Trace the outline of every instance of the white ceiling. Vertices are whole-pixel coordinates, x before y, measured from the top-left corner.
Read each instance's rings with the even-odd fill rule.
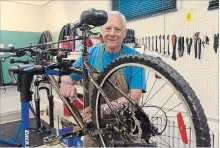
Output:
[[[19,3],[29,4],[36,5],[40,5],[38,6],[44,5],[53,0],[7,0],[9,1],[13,1]]]

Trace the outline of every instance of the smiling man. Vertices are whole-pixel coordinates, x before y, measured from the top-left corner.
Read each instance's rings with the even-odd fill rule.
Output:
[[[89,54],[88,59],[89,64],[90,64],[95,68],[100,71],[116,58],[117,58],[122,55],[129,54],[139,54],[137,51],[123,44],[123,41],[126,35],[126,20],[124,16],[124,15],[117,11],[113,11],[108,13],[108,21],[102,27],[102,34],[104,42],[104,44],[100,44],[92,47],[88,49]],[[143,91],[145,91],[145,85],[143,81],[142,80],[138,80],[140,77],[144,75],[144,73],[135,74],[137,75],[131,80],[128,79],[129,75],[125,72],[123,77],[121,81],[126,82],[128,86],[124,88],[125,90],[129,88],[126,93],[130,92],[131,96],[131,97],[134,101],[138,102],[140,98]],[[64,76],[61,78],[60,91],[61,94],[68,97],[74,97],[76,94],[76,90],[74,86],[76,82],[82,79],[82,77],[74,73],[73,73],[69,76]],[[91,107],[86,107],[82,112],[83,120],[86,122],[91,121]],[[82,67],[82,58],[81,56],[74,62],[73,66],[76,67]],[[125,98],[121,98],[117,101],[121,103],[127,101]]]
[[[99,71],[103,70],[106,66],[116,58],[122,55],[129,54],[139,54],[137,51],[123,44],[123,41],[126,35],[126,20],[123,14],[117,11],[113,11],[108,14],[108,21],[102,27],[102,33],[104,44],[100,44],[92,47],[88,49],[89,54],[88,59],[89,64],[91,65]],[[128,70],[122,71],[123,75],[116,72],[112,75],[117,77],[118,87],[126,93],[131,95],[131,97],[135,102],[139,102],[142,92],[145,91],[145,79],[140,79],[145,76],[144,72],[135,72],[135,76],[133,76],[131,80],[131,72],[128,72]],[[61,78],[60,91],[61,94],[67,97],[74,97],[76,94],[76,90],[74,86],[77,82],[83,78],[79,75],[73,73],[69,76],[64,76]],[[127,102],[125,98],[120,95],[117,95],[113,93],[106,95],[116,101],[112,102],[115,106],[119,106],[120,103]],[[91,106],[86,108],[81,112],[84,122],[90,122],[92,117],[91,110],[92,112]],[[97,143],[87,136],[86,135],[84,143],[84,147],[95,147]],[[73,64],[74,67],[82,67],[82,55]],[[109,110],[108,106],[105,104],[102,105],[103,110]],[[92,87],[89,87],[90,94],[92,89]]]
[[[126,20],[123,14],[117,11],[113,11],[108,14],[108,21],[102,27],[102,33],[104,44],[100,44],[92,47],[88,49],[89,54],[88,58],[88,62],[95,68],[100,71],[116,58],[122,55],[131,54],[139,54],[137,51],[123,44],[123,41],[126,35]],[[145,79],[140,79],[145,76],[144,72],[136,72],[135,76],[131,79],[128,71],[123,71],[123,75],[122,73],[117,81],[120,83],[123,88],[125,93],[130,94],[132,99],[136,102],[139,102],[142,92],[145,91]],[[68,97],[74,97],[76,94],[76,90],[74,86],[76,82],[82,79],[82,77],[73,73],[69,76],[64,76],[61,78],[60,91],[61,94]],[[87,107],[82,112],[83,122],[91,122],[91,107]],[[74,67],[82,67],[82,57],[80,56],[73,64]],[[117,99],[116,103],[122,103],[128,101],[123,97],[112,96],[115,99]]]

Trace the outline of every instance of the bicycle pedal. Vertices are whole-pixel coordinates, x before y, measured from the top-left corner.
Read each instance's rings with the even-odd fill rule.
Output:
[[[52,146],[56,145],[61,143],[61,137],[60,136],[50,135],[51,136],[44,137],[43,140],[45,145]]]

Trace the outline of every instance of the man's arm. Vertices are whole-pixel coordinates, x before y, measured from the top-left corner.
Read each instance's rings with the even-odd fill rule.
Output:
[[[77,81],[73,79],[68,75],[65,75],[61,77],[61,85],[74,85],[78,82]]]
[[[142,94],[142,90],[140,89],[131,89],[130,92],[131,93],[127,96],[130,96],[133,101],[137,103],[139,102]],[[128,100],[126,98],[122,97],[118,99],[117,98],[117,102],[121,103],[128,102]]]

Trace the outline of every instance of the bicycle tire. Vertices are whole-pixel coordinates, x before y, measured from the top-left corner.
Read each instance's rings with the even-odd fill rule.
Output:
[[[100,74],[98,78],[98,84],[102,84],[104,79],[109,72],[116,67],[122,64],[129,63],[136,63],[145,65],[151,68],[169,80],[169,81],[179,92],[183,97],[185,102],[186,102],[192,115],[192,121],[194,126],[196,139],[196,146],[199,147],[210,147],[211,145],[210,141],[211,141],[209,130],[209,126],[208,125],[206,116],[198,98],[193,90],[183,77],[174,69],[169,65],[164,62],[159,58],[154,57],[146,55],[138,54],[134,55],[124,55],[116,59],[107,65]],[[98,91],[95,87],[91,95],[92,116],[92,120],[95,127],[95,128],[99,128],[98,125],[99,125],[98,121],[97,112],[99,107],[98,98]],[[99,138],[101,141],[100,137],[96,137]]]

